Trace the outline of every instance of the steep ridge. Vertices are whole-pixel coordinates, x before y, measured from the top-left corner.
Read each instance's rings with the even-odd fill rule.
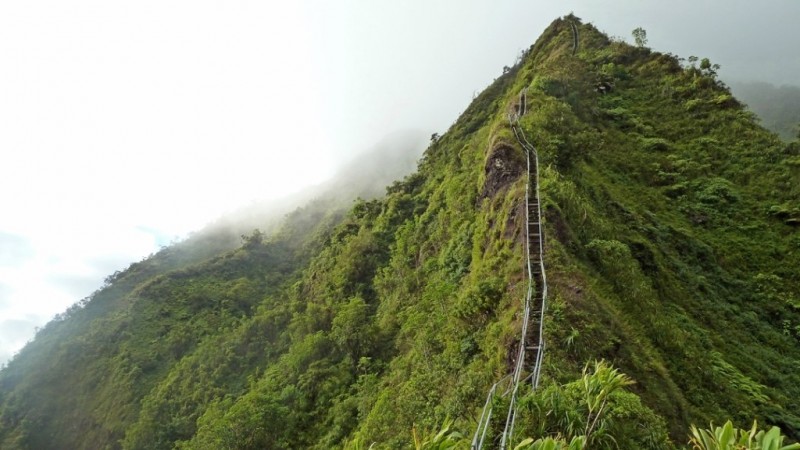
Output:
[[[540,213],[538,156],[536,151],[518,127],[518,117],[526,113],[526,98],[524,89],[520,94],[519,100],[514,106],[515,112],[508,114],[508,122],[518,143],[524,150],[526,157],[526,172],[527,176],[524,196],[525,204],[525,263],[527,279],[527,287],[522,310],[522,323],[512,372],[493,385],[490,389],[471,442],[471,449],[476,450],[483,448],[488,433],[493,411],[493,402],[498,386],[508,381],[509,386],[501,396],[511,395],[503,432],[495,438],[493,443],[502,449],[506,448],[512,436],[517,412],[516,400],[521,382],[530,381],[534,390],[538,385],[544,350],[544,316],[547,291],[544,263],[543,230]],[[522,380],[522,377],[526,369],[531,373]],[[533,362],[528,361],[530,353],[533,353]]]
[[[498,385],[510,377],[511,388],[502,395],[511,394],[504,430],[495,443],[502,450],[506,448],[513,437],[514,425],[517,415],[517,397],[522,374],[529,367],[530,374],[523,381],[530,380],[534,391],[538,386],[545,347],[544,336],[544,326],[547,288],[544,259],[544,229],[542,225],[540,192],[539,191],[539,159],[537,151],[527,138],[524,131],[519,125],[519,118],[527,113],[527,87],[520,92],[518,101],[514,104],[512,112],[508,113],[508,122],[516,140],[525,153],[527,179],[525,189],[525,257],[528,285],[523,305],[521,335],[513,372],[491,387],[474,435],[471,444],[473,450],[482,449],[486,438],[492,413],[492,401]],[[576,54],[579,43],[577,27],[573,21],[569,21],[573,38],[572,56]],[[533,352],[533,362],[527,362],[529,352]]]
[[[731,418],[744,427],[755,417],[800,438],[799,314],[800,237],[791,216],[799,197],[796,164],[800,152],[763,130],[710,72],[680,65],[676,58],[612,40],[572,16],[554,22],[512,68],[481,93],[443,136],[429,145],[416,173],[388,187],[384,198],[355,202],[345,214],[311,206],[292,214],[276,235],[250,235],[238,249],[186,267],[159,269],[156,259],[119,274],[81,307],[47,327],[0,374],[0,448],[249,448],[339,448],[354,440],[387,448],[408,448],[412,430],[436,429],[449,416],[461,430],[475,430],[489,388],[524,363],[540,384],[521,383],[509,449],[522,437],[556,431],[537,424],[536,396],[576,377],[588,361],[605,358],[637,381],[624,406],[613,411],[624,424],[621,448],[666,448],[684,441],[688,424]],[[547,320],[531,325],[520,339],[530,275],[535,290],[547,286]],[[547,282],[528,270],[521,255],[543,256],[546,248]],[[503,433],[508,414],[494,414],[486,423],[491,442]],[[491,395],[494,410],[510,411],[509,395]],[[538,162],[526,168],[526,144],[535,141]],[[506,107],[517,102],[525,113],[509,124]],[[538,191],[538,209],[528,209],[525,188]],[[541,348],[520,358],[521,340]],[[539,175],[534,187],[527,179],[534,166]],[[540,216],[538,243],[535,224],[525,216]],[[510,376],[493,389],[507,392]],[[539,356],[547,341],[547,359]]]
[[[519,117],[526,112],[526,93],[524,89],[520,96],[519,115],[509,116],[509,122],[515,137],[526,154],[527,178],[525,194],[526,262],[529,281],[523,313],[523,322],[516,366],[514,372],[514,385],[505,427],[500,444],[500,449],[505,449],[513,436],[514,424],[517,414],[516,398],[522,373],[528,368],[530,372],[529,378],[533,389],[538,387],[545,347],[544,328],[547,288],[544,259],[544,237],[541,214],[539,188],[539,160],[537,151],[528,140],[518,123]],[[533,361],[527,361],[530,354]]]

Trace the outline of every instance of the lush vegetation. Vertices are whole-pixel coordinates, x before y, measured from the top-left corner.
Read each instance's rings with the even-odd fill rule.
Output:
[[[215,248],[191,253],[192,245],[170,247],[110,278],[104,288],[48,325],[0,374],[0,448],[253,449],[350,448],[452,448],[473,428],[489,386],[510,371],[525,286],[521,256],[525,159],[504,117],[522,89],[528,88],[528,112],[519,122],[540,152],[550,300],[546,328],[548,347],[541,390],[525,394],[515,445],[527,448],[666,448],[687,444],[690,424],[731,421],[741,427],[757,422],[780,427],[792,441],[800,438],[800,179],[800,143],[785,144],[761,126],[716,78],[717,67],[706,60],[682,63],[675,57],[611,40],[589,25],[578,23],[580,42],[574,56],[570,18],[555,21],[532,47],[477,98],[447,132],[433,140],[415,173],[389,186],[383,198],[357,201],[344,210],[319,201],[289,215],[276,231],[248,233],[236,249]]]

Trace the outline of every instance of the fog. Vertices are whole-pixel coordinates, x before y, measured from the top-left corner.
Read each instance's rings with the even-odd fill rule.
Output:
[[[0,362],[21,346],[48,319],[100,286],[104,277],[236,209],[257,218],[260,204],[274,215],[309,195],[297,193],[324,182],[359,154],[398,130],[415,130],[422,136],[445,131],[476,93],[488,85],[555,18],[572,12],[612,35],[628,38],[633,27],[646,28],[650,47],[660,51],[705,57],[720,65],[723,80],[762,81],[778,84],[797,84],[800,3],[795,0],[619,1],[436,1],[377,2],[365,0],[276,2],[161,1],[120,2],[36,0],[0,3],[0,207]],[[383,166],[361,168],[359,174],[377,174]],[[415,157],[423,144],[402,145]],[[294,193],[293,201],[275,202]]]
[[[222,235],[227,235],[229,245],[237,245],[241,243],[241,237],[256,229],[268,232],[281,225],[286,214],[314,200],[324,201],[331,210],[335,206],[347,207],[357,198],[368,200],[384,195],[388,185],[412,173],[429,142],[430,136],[418,130],[403,130],[390,133],[370,148],[341,163],[333,176],[321,183],[310,185],[294,193],[278,198],[255,201],[227,213],[191,235],[190,241],[196,238],[202,239],[207,237],[219,240]]]

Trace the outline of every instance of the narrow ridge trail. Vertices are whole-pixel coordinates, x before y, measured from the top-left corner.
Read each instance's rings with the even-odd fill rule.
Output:
[[[569,21],[572,30],[573,36],[573,47],[572,54],[573,56],[577,53],[579,36],[578,33],[578,29],[574,22],[575,21]]]
[[[518,120],[527,112],[527,87],[520,92],[518,101],[513,113],[508,114],[508,121],[516,139],[526,154],[527,174],[525,197],[526,208],[525,221],[525,250],[528,285],[522,316],[521,335],[514,370],[494,384],[490,389],[471,443],[471,450],[481,450],[485,444],[491,421],[493,401],[499,387],[506,383],[510,383],[501,396],[511,395],[503,431],[499,438],[499,450],[506,450],[511,443],[517,414],[517,400],[520,384],[530,381],[533,391],[538,388],[545,347],[544,332],[544,314],[546,309],[547,291],[547,284],[544,260],[544,236],[541,213],[538,152],[527,138]],[[577,53],[579,37],[577,27],[573,21],[569,21],[573,37],[572,56]],[[523,379],[522,375],[526,368],[530,373]]]
[[[500,380],[490,388],[471,446],[472,450],[482,449],[486,439],[492,414],[492,401],[499,387],[508,381],[509,385],[501,396],[511,395],[503,432],[500,436],[499,449],[504,450],[509,446],[517,413],[516,401],[520,385],[530,380],[533,389],[538,387],[542,361],[545,347],[543,334],[544,316],[547,293],[546,277],[543,256],[543,230],[541,216],[539,193],[539,164],[537,151],[527,138],[519,124],[519,117],[525,114],[527,106],[527,95],[524,89],[520,94],[515,113],[509,114],[508,119],[512,130],[518,142],[526,154],[527,174],[526,187],[525,242],[526,268],[528,283],[523,310],[520,340],[513,372]],[[523,379],[522,377],[527,368],[531,372]]]
[[[526,244],[525,248],[528,285],[524,307],[518,355],[512,378],[511,398],[504,428],[501,438],[499,449],[505,450],[512,439],[517,412],[517,396],[520,384],[530,379],[532,390],[538,387],[545,346],[543,331],[547,291],[546,277],[543,256],[543,231],[540,207],[539,184],[539,167],[538,154],[535,148],[528,140],[519,123],[519,117],[525,114],[527,107],[527,99],[526,90],[522,90],[519,99],[519,113],[509,116],[510,125],[518,142],[525,151],[527,166],[526,201]],[[531,373],[522,381],[522,374],[528,367]]]

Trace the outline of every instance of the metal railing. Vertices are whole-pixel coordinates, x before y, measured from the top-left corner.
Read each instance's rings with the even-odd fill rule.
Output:
[[[511,394],[505,425],[500,437],[499,448],[505,450],[511,441],[517,414],[517,397],[520,385],[530,380],[534,390],[538,387],[544,351],[543,323],[547,292],[546,278],[543,257],[544,252],[539,191],[539,167],[538,154],[535,148],[528,140],[519,124],[519,117],[525,114],[527,107],[526,90],[520,93],[518,108],[516,112],[507,116],[516,139],[526,152],[527,178],[525,195],[526,203],[526,242],[525,247],[528,284],[523,310],[520,342],[514,369],[510,377],[511,386],[503,395]],[[485,442],[492,414],[492,402],[498,386],[507,379],[508,375],[490,388],[471,446],[471,450],[481,450]],[[522,375],[526,367],[526,350],[535,350],[536,354],[530,367],[530,374],[523,379]],[[536,327],[530,330],[532,310]],[[535,345],[528,347],[529,341],[535,341]],[[536,256],[536,265],[531,257]]]
[[[572,30],[573,36],[573,46],[572,53],[573,57],[576,53],[578,48],[578,37],[579,39],[578,29],[574,22],[575,21],[570,20],[569,22]]]
[[[526,153],[527,179],[525,195],[526,203],[526,261],[528,277],[528,286],[523,311],[521,335],[518,355],[511,377],[511,386],[502,396],[512,392],[504,428],[499,444],[500,450],[506,450],[512,439],[518,410],[516,402],[520,384],[530,380],[532,390],[538,389],[546,344],[544,340],[544,317],[548,292],[544,261],[544,237],[541,216],[541,211],[538,152],[527,138],[519,122],[519,118],[527,112],[527,87],[519,94],[519,101],[514,112],[508,115],[509,123],[516,139]],[[492,402],[499,384],[508,379],[508,374],[490,388],[471,446],[471,450],[482,450],[487,434],[492,414]],[[579,31],[574,21],[570,20],[573,41],[572,56],[576,55],[579,44]],[[535,357],[530,367],[530,374],[521,380],[522,373],[526,366],[526,350],[535,351]],[[532,310],[535,323],[539,325],[529,331]],[[527,346],[528,341],[535,341],[535,345]],[[532,262],[532,254],[536,259],[535,268]],[[530,189],[533,181],[534,190]]]

